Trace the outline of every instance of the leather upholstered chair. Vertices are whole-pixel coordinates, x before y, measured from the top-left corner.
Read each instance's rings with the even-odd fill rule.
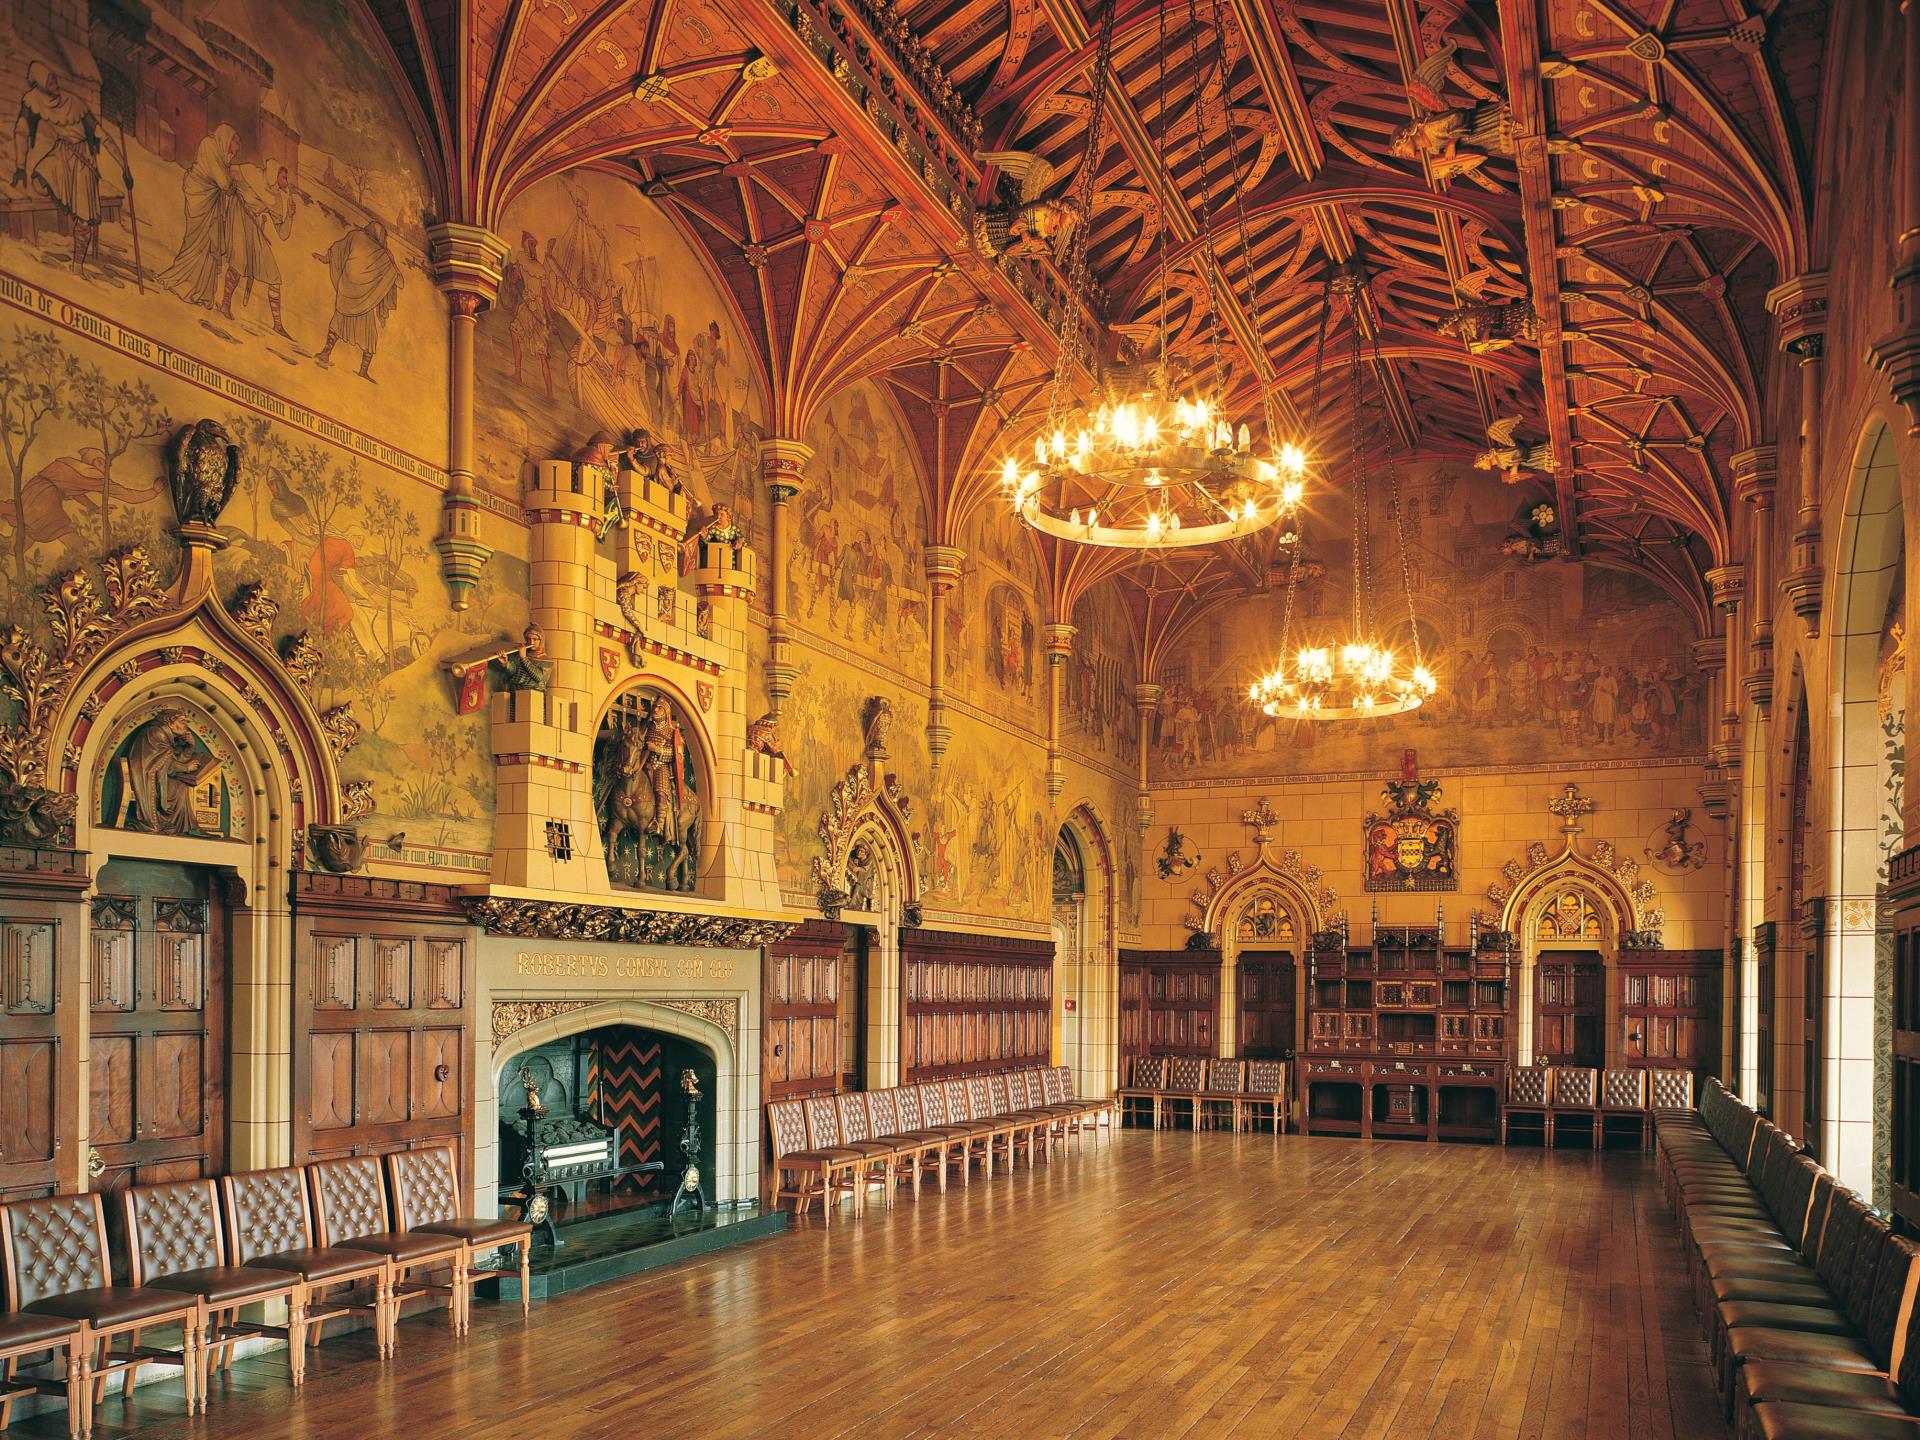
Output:
[[[1165,1100],[1169,1102],[1183,1102],[1187,1105],[1192,1129],[1200,1128],[1201,1096],[1205,1089],[1206,1056],[1171,1056],[1169,1067]],[[1169,1111],[1169,1124],[1172,1117]]]
[[[199,1304],[196,1391],[199,1410],[205,1411],[209,1381],[216,1357],[230,1365],[234,1345],[248,1336],[267,1334],[286,1338],[290,1383],[297,1388],[304,1381],[307,1285],[300,1274],[263,1267],[230,1265],[221,1222],[217,1180],[210,1178],[130,1188],[122,1193],[131,1283],[189,1296]],[[240,1322],[240,1307],[281,1301],[287,1305],[286,1324],[278,1326]]]
[[[1256,1125],[1262,1112],[1271,1112],[1273,1133],[1280,1134],[1287,1122],[1289,1106],[1287,1061],[1256,1060],[1249,1062],[1245,1090],[1236,1103],[1236,1110],[1246,1116],[1246,1123]],[[1241,1127],[1242,1121],[1237,1115],[1236,1129]]]
[[[1242,1116],[1241,1101],[1246,1089],[1246,1061],[1239,1059],[1213,1059],[1208,1061],[1206,1088],[1200,1093],[1196,1123],[1214,1124],[1225,1118],[1237,1131],[1240,1127]]]
[[[917,1163],[922,1174],[931,1173],[935,1175],[941,1192],[946,1188],[947,1152],[952,1142],[951,1137],[925,1122],[922,1109],[920,1086],[905,1085],[889,1092],[898,1118],[898,1133],[904,1138],[918,1138],[925,1142],[917,1157]]]
[[[1549,1112],[1552,1125],[1549,1140],[1550,1147],[1563,1121],[1570,1118],[1584,1122],[1588,1127],[1591,1148],[1601,1148],[1601,1128],[1598,1071],[1589,1067],[1564,1066],[1555,1068]]]
[[[1637,1126],[1636,1136],[1644,1150],[1651,1131],[1652,1117],[1647,1105],[1647,1071],[1640,1069],[1607,1069],[1602,1072],[1600,1086],[1600,1108],[1596,1141],[1597,1148],[1604,1148],[1607,1126],[1611,1123],[1617,1128],[1622,1122],[1630,1122]]]
[[[917,1103],[922,1115],[922,1128],[943,1138],[942,1167],[957,1166],[963,1185],[970,1183],[969,1147],[973,1131],[968,1123],[952,1119],[949,1114],[945,1086],[938,1082],[930,1082],[916,1088]]]
[[[1028,1116],[1012,1114],[1003,1082],[997,1096],[986,1075],[968,1077],[967,1087],[970,1110],[975,1117],[985,1119],[997,1126],[990,1139],[1004,1157],[1009,1172],[1013,1171],[1019,1149],[1026,1148],[1031,1159],[1031,1137],[1035,1122]]]
[[[948,1124],[964,1130],[967,1136],[966,1153],[970,1162],[979,1162],[984,1175],[991,1176],[997,1134],[1000,1128],[995,1121],[975,1113],[966,1080],[956,1078],[942,1082],[946,1097]]]
[[[1119,1094],[1124,1111],[1132,1109],[1136,1102],[1146,1102],[1154,1129],[1161,1127],[1167,1080],[1168,1062],[1167,1056],[1135,1056],[1131,1063],[1130,1084],[1122,1089]]]
[[[465,1292],[470,1283],[466,1247],[455,1236],[397,1229],[393,1222],[380,1157],[368,1155],[313,1162],[307,1166],[313,1201],[316,1238],[321,1245],[338,1245],[388,1256],[391,1263],[386,1354],[393,1355],[400,1309],[404,1300],[446,1289],[450,1327],[459,1335],[467,1308]],[[426,1282],[423,1276],[444,1266],[450,1271],[450,1279],[444,1287]]]
[[[9,1427],[13,1405],[22,1393],[65,1394],[70,1440],[80,1440],[89,1433],[90,1367],[80,1345],[81,1324],[76,1320],[44,1315],[9,1313],[0,1315],[0,1420],[0,1432]],[[51,1357],[53,1369],[44,1377],[19,1374],[17,1369],[22,1361],[30,1363],[43,1354]]]
[[[917,1198],[920,1177],[937,1154],[940,1137],[920,1131],[917,1125],[909,1128],[902,1119],[898,1103],[906,1090],[890,1088],[865,1093],[863,1098],[867,1107],[870,1129],[874,1138],[890,1144],[893,1148],[890,1170],[892,1182],[906,1181]]]
[[[824,1222],[831,1224],[833,1206],[841,1194],[854,1191],[854,1174],[862,1159],[857,1153],[835,1146],[810,1146],[804,1109],[799,1100],[772,1101],[767,1108],[776,1174],[775,1205],[782,1199],[792,1199],[795,1214],[803,1214],[814,1199],[821,1200]]]
[[[463,1247],[467,1283],[460,1294],[461,1312],[456,1318],[456,1332],[465,1334],[469,1331],[472,1284],[477,1262],[485,1255],[508,1248],[517,1250],[523,1318],[530,1314],[530,1250],[533,1225],[508,1217],[463,1217],[457,1161],[452,1142],[387,1154],[385,1161],[392,1198],[394,1226],[401,1231],[451,1237]]]
[[[862,1158],[856,1174],[862,1191],[875,1186],[882,1188],[884,1204],[892,1205],[894,1168],[901,1146],[895,1141],[873,1137],[865,1094],[858,1092],[845,1092],[829,1098],[834,1108],[840,1147],[857,1153]]]
[[[1072,1071],[1067,1065],[1052,1066],[1049,1072],[1057,1076],[1065,1102],[1080,1106],[1085,1127],[1096,1132],[1111,1129],[1119,1102],[1113,1097],[1076,1097]]]
[[[1030,1107],[1024,1082],[1018,1075],[995,1074],[984,1078],[995,1113],[1018,1126],[1013,1135],[1015,1156],[1024,1147],[1030,1169],[1039,1151],[1045,1148],[1051,1125],[1051,1117],[1042,1110]]]
[[[91,1373],[92,1387],[82,1412],[82,1434],[90,1433],[92,1411],[111,1375],[124,1374],[130,1385],[141,1365],[156,1362],[180,1365],[189,1414],[195,1409],[199,1312],[198,1301],[177,1291],[113,1284],[102,1200],[98,1193],[58,1195],[0,1206],[0,1246],[10,1307],[31,1317],[78,1322],[77,1344]],[[141,1331],[175,1326],[181,1330],[181,1349],[170,1351],[140,1344]],[[128,1336],[126,1349],[115,1349],[115,1339]]]
[[[295,1273],[307,1284],[307,1342],[317,1345],[325,1321],[353,1312],[369,1312],[375,1322],[377,1348],[384,1356],[392,1267],[387,1255],[372,1251],[316,1244],[305,1174],[299,1167],[282,1167],[223,1176],[221,1182],[229,1255],[233,1263]],[[371,1301],[355,1299],[355,1291],[363,1285],[371,1292]]]
[[[1553,1071],[1547,1066],[1514,1066],[1508,1074],[1508,1093],[1501,1110],[1501,1140],[1503,1145],[1509,1143],[1511,1123],[1517,1119],[1538,1120],[1546,1147],[1552,1148],[1554,1132],[1551,1107]]]

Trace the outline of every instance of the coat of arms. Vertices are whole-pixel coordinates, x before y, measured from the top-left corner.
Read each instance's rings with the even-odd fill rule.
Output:
[[[696,685],[699,708],[703,713],[710,711],[714,696],[714,687],[711,682],[699,681]]]
[[[1435,807],[1441,782],[1419,779],[1415,752],[1409,748],[1403,756],[1401,779],[1384,783],[1381,794],[1386,807],[1384,813],[1369,813],[1365,818],[1364,890],[1370,891],[1445,891],[1458,889],[1457,852],[1459,817],[1457,809]]]
[[[620,658],[616,649],[602,645],[598,650],[599,665],[605,680],[609,682],[613,681],[620,667]]]

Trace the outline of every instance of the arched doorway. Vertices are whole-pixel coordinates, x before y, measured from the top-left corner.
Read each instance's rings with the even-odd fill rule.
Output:
[[[1054,1055],[1071,1070],[1078,1094],[1110,1094],[1119,1080],[1119,981],[1116,916],[1117,899],[1111,849],[1106,830],[1089,802],[1074,806],[1055,836],[1052,919],[1056,949],[1054,996]]]
[[[1856,453],[1837,559],[1834,600],[1827,621],[1833,640],[1833,669],[1827,710],[1826,823],[1820,841],[1826,884],[1818,955],[1809,957],[1808,993],[1819,1014],[1809,1012],[1811,1040],[1807,1053],[1808,1143],[1836,1175],[1882,1204],[1888,1203],[1891,1091],[1891,944],[1883,919],[1889,864],[1903,840],[1905,683],[1904,678],[1904,511],[1894,435],[1884,421],[1871,423]]]
[[[1244,1059],[1287,1059],[1297,1052],[1301,979],[1299,960],[1308,937],[1297,900],[1276,884],[1261,884],[1248,891],[1230,912],[1228,946],[1236,973],[1232,990],[1238,1011],[1234,1053]]]
[[[1594,1066],[1618,1064],[1624,1053],[1615,967],[1622,939],[1636,926],[1634,902],[1611,873],[1570,846],[1559,859],[1524,879],[1503,906],[1502,928],[1515,934],[1523,953],[1514,1013],[1517,1021],[1516,1054],[1518,1062]]]

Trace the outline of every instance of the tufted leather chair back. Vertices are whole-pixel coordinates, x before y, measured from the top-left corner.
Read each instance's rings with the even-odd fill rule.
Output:
[[[1644,1108],[1645,1096],[1646,1071],[1637,1069],[1608,1069],[1602,1075],[1602,1101],[1604,1108],[1611,1110],[1639,1110]]]
[[[1651,1107],[1657,1109],[1686,1109],[1693,1107],[1693,1077],[1691,1072],[1683,1070],[1655,1070],[1650,1073]]]
[[[358,1236],[391,1233],[392,1227],[380,1160],[377,1156],[360,1156],[314,1162],[307,1167],[313,1195],[315,1232],[321,1246],[349,1245]]]
[[[216,1180],[208,1179],[130,1188],[123,1193],[132,1282],[138,1285],[181,1272],[225,1265]]]
[[[51,1297],[110,1285],[104,1215],[99,1193],[56,1195],[0,1206],[0,1245],[4,1246],[5,1269],[11,1308],[19,1309]]]
[[[1556,1067],[1553,1085],[1553,1105],[1572,1108],[1592,1106],[1597,1103],[1597,1071],[1586,1067]]]
[[[925,1126],[922,1116],[919,1087],[903,1086],[892,1092],[899,1119],[899,1127],[902,1132],[921,1131]]]
[[[1871,1351],[1880,1365],[1886,1367],[1890,1361],[1900,1314],[1908,1299],[1911,1286],[1910,1273],[1920,1254],[1911,1242],[1898,1237],[1889,1237],[1881,1262],[1873,1278],[1873,1287],[1863,1328]]]
[[[871,1138],[865,1098],[861,1093],[843,1093],[835,1098],[841,1134],[841,1142],[849,1145],[867,1141]]]
[[[1050,1067],[1051,1072],[1057,1075],[1062,1089],[1063,1100],[1072,1101],[1075,1097],[1075,1089],[1072,1073],[1068,1065]]]
[[[967,1080],[967,1090],[971,1116],[976,1119],[987,1119],[998,1115],[1005,1106],[993,1104],[993,1095],[985,1077],[977,1076]]]
[[[461,1212],[456,1159],[451,1145],[435,1145],[419,1149],[392,1153],[385,1157],[394,1201],[394,1220],[398,1230],[410,1230],[424,1224],[451,1221],[460,1217]]]
[[[866,1096],[873,1135],[883,1138],[901,1133],[905,1128],[900,1122],[897,1100],[898,1092],[892,1088],[869,1092]]]
[[[946,1081],[944,1085],[946,1094],[948,1113],[951,1120],[957,1122],[985,1118],[974,1113],[966,1082],[960,1078]]]
[[[1030,1070],[1017,1077],[1024,1086],[1027,1105],[1031,1108],[1043,1107],[1048,1103],[1045,1091],[1044,1082],[1040,1070]]]
[[[800,1102],[794,1100],[773,1101],[767,1106],[775,1159],[807,1149],[807,1142],[804,1113]]]
[[[917,1095],[924,1117],[924,1124],[929,1127],[944,1127],[950,1124],[943,1087],[936,1082],[918,1087]]]
[[[1172,1057],[1169,1069],[1168,1089],[1186,1095],[1199,1090],[1203,1087],[1205,1061],[1204,1057],[1188,1056]]]
[[[1284,1061],[1257,1060],[1250,1062],[1246,1088],[1249,1093],[1266,1096],[1279,1095],[1285,1087],[1286,1072]]]
[[[1024,1086],[1022,1086],[1022,1096],[1017,1102],[1012,1099],[1007,1076],[996,1074],[989,1077],[987,1083],[993,1110],[997,1114],[1006,1114],[1015,1109],[1024,1108]]]
[[[260,1256],[313,1245],[305,1175],[297,1166],[228,1175],[222,1179],[228,1227],[229,1251],[235,1264],[243,1264]]]
[[[1166,1088],[1168,1064],[1165,1056],[1139,1056],[1134,1059],[1132,1074],[1134,1087],[1143,1090],[1159,1090]]]
[[[1509,1074],[1509,1104],[1519,1106],[1543,1106],[1547,1104],[1550,1091],[1549,1077],[1552,1072],[1545,1066],[1516,1066]]]
[[[1050,1068],[1041,1072],[1042,1087],[1045,1103],[1050,1105],[1065,1103],[1067,1098],[1065,1088],[1056,1072]]]
[[[806,1114],[808,1135],[815,1148],[838,1148],[842,1143],[835,1095],[807,1097],[803,1102]]]
[[[1225,1060],[1216,1059],[1208,1062],[1208,1086],[1211,1091],[1222,1093],[1239,1093],[1245,1089],[1245,1062],[1237,1059]]]

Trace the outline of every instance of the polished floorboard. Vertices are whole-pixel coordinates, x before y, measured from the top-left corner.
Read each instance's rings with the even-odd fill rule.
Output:
[[[435,1314],[402,1321],[399,1359],[382,1367],[360,1336],[325,1341],[296,1395],[278,1355],[243,1360],[215,1384],[208,1416],[187,1422],[171,1379],[100,1407],[95,1434],[149,1440],[456,1436],[487,1440],[569,1437],[931,1436],[1104,1437],[1487,1437],[1722,1440],[1704,1353],[1686,1298],[1680,1254],[1648,1160],[1636,1153],[1477,1148],[1342,1139],[1131,1131],[1038,1168],[869,1211],[863,1221],[822,1229],[817,1216],[787,1234],[535,1306],[533,1317],[480,1301],[469,1340],[453,1342]],[[22,1435],[64,1435],[51,1415],[16,1427]]]

